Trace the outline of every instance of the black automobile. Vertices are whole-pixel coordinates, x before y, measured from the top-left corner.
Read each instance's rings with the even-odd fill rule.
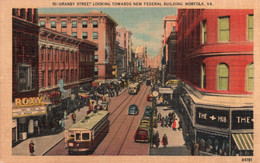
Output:
[[[131,106],[130,104],[128,111],[128,115],[138,115],[139,114],[139,110],[137,106],[138,105],[133,104]]]
[[[144,113],[149,113],[152,117],[152,110],[151,106],[146,106]]]

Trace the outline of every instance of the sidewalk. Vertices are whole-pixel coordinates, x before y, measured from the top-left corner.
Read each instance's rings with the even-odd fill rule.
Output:
[[[160,141],[163,141],[162,140],[163,135],[166,134],[168,139],[168,145],[164,148],[161,142],[158,148],[154,148],[156,147],[150,148],[150,155],[191,155],[190,152],[190,151],[184,144],[185,142],[183,136],[183,131],[182,129],[180,130],[177,129],[175,132],[172,128],[173,127],[161,127],[160,123],[157,123],[158,125],[157,129],[155,127],[154,130],[155,132],[156,130],[159,132]],[[168,113],[173,111],[173,109],[165,108],[162,106],[157,106],[157,109],[158,113],[161,113],[162,117],[166,117],[166,114],[168,117]],[[178,115],[176,113],[176,118],[178,122],[180,118]]]
[[[29,149],[29,144],[31,140],[33,140],[35,145],[34,146],[35,151],[34,154],[36,156],[41,156],[48,152],[49,150],[57,144],[64,139],[64,131],[61,132],[57,134],[43,136],[37,137],[29,138],[25,140],[19,144],[12,148],[12,155],[15,155],[30,156]],[[85,106],[79,110],[77,109],[75,110],[76,118],[77,122],[83,118],[86,114],[87,109],[88,111],[88,106]],[[71,115],[70,113],[68,116],[68,119],[65,120],[65,129],[69,128],[72,124]],[[123,93],[126,89],[125,87],[125,89],[120,91],[119,95]],[[101,100],[99,100],[99,105],[101,102]]]

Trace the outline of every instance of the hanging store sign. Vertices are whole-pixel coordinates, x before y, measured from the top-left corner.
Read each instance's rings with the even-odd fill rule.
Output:
[[[196,123],[200,125],[215,127],[220,128],[228,128],[229,120],[229,111],[227,110],[223,110],[209,109],[197,107],[196,110]]]
[[[12,113],[13,117],[13,118],[20,117],[36,116],[41,115],[45,115],[46,113],[46,105],[39,105],[41,106],[37,106],[21,107],[13,107]]]
[[[71,96],[71,89],[67,89],[66,92],[61,92],[61,100],[68,98],[72,97]]]
[[[253,129],[253,111],[248,110],[244,111],[246,110],[235,110],[237,111],[232,111],[232,129]]]

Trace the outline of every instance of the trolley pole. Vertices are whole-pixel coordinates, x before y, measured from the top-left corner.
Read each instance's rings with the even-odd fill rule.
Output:
[[[152,98],[153,96],[152,101],[152,115],[151,126],[150,124],[151,128],[151,134],[150,138],[151,138],[150,142],[150,146],[153,147],[153,142],[154,144],[153,139],[153,132],[154,118],[154,113],[156,105],[156,97],[158,96],[158,92],[157,91],[153,91],[152,94]]]

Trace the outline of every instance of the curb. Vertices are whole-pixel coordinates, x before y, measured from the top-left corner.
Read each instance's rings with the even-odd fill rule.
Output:
[[[60,140],[49,149],[44,153],[41,155],[44,156],[45,155],[51,150],[58,144],[63,140],[66,139],[64,137]]]

